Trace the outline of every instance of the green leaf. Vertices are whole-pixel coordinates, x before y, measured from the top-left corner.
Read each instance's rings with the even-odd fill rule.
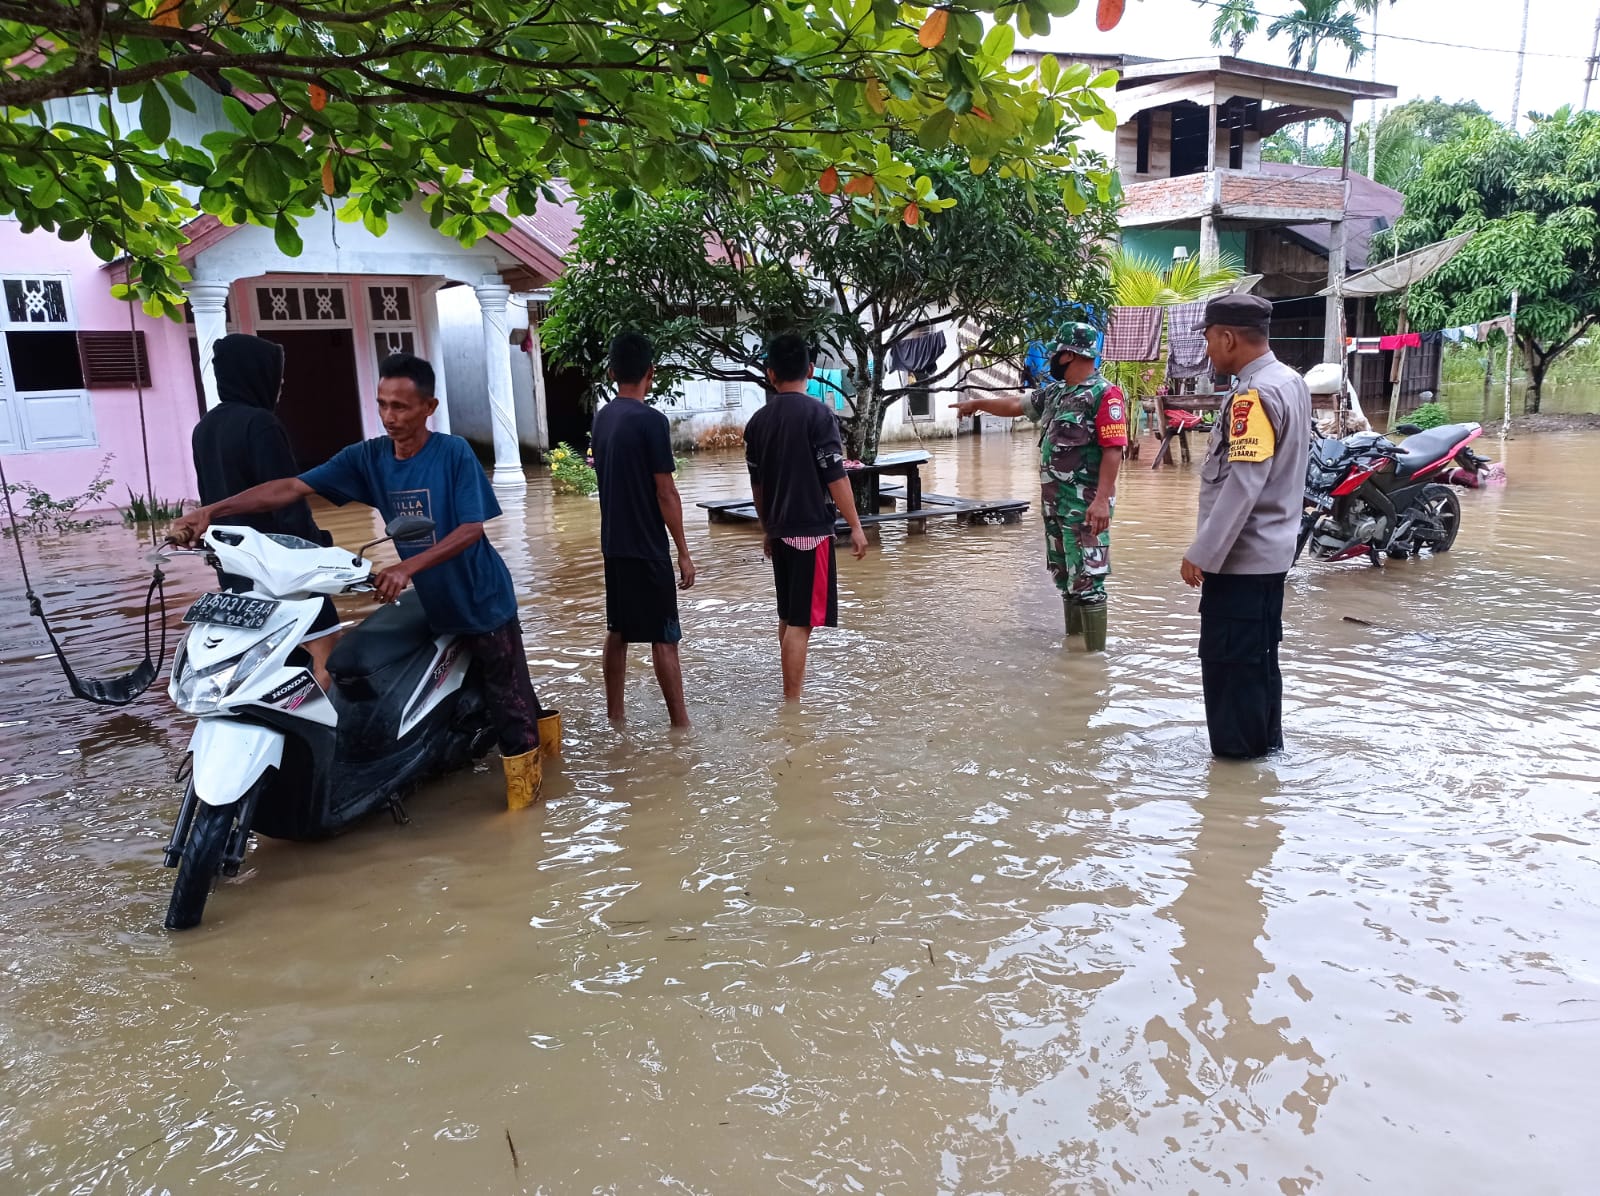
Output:
[[[257,141],[270,141],[276,139],[281,129],[283,112],[275,103],[270,103],[256,112],[250,122],[250,132]]]
[[[946,107],[934,114],[925,121],[919,130],[917,136],[918,144],[925,149],[933,150],[941,148],[948,144],[951,132],[957,115]]]
[[[479,150],[476,127],[471,121],[458,121],[452,126],[447,142],[447,150],[448,160],[464,167],[468,167],[476,161]]]
[[[1121,77],[1116,69],[1106,69],[1087,82],[1087,86],[1094,89],[1114,87]]]
[[[139,115],[140,127],[149,138],[156,144],[164,143],[171,134],[171,116],[170,111],[159,87],[152,85],[145,88],[141,99]]]
[[[290,217],[284,213],[279,213],[274,224],[274,238],[278,249],[288,257],[298,257],[303,250],[303,242]]]

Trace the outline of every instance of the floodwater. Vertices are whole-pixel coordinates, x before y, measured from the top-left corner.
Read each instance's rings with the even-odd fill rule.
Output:
[[[1290,580],[1285,754],[1261,764],[1214,764],[1205,751],[1193,597],[1176,575],[1192,522],[1198,467],[1127,470],[1117,514],[1110,653],[1063,652],[1036,511],[1019,526],[887,533],[867,562],[841,564],[843,630],[816,637],[806,709],[781,716],[768,575],[753,531],[689,521],[700,577],[682,612],[693,735],[671,736],[642,652],[635,653],[625,734],[604,723],[598,647],[604,630],[595,502],[550,496],[541,476],[492,531],[519,582],[535,681],[566,716],[566,754],[539,809],[507,814],[496,767],[433,784],[411,801],[409,826],[379,815],[336,842],[259,845],[190,934],[160,929],[172,875],[160,867],[188,725],[156,691],[121,713],[66,700],[6,566],[0,600],[0,1192],[366,1193],[1592,1193],[1600,1163],[1592,1089],[1600,1052],[1600,688],[1597,440],[1531,435],[1505,447],[1509,485],[1467,494],[1457,549],[1434,560],[1299,568]],[[141,546],[116,527],[35,549],[44,597],[88,670],[137,654]],[[931,490],[1032,498],[1031,442],[993,436],[934,445]],[[682,478],[689,499],[731,495],[744,485],[737,458],[694,458]],[[206,579],[193,561],[177,568],[180,606]],[[332,517],[342,543],[359,544],[365,516]]]

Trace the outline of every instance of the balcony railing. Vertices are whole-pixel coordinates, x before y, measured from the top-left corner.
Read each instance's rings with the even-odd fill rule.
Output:
[[[1120,218],[1125,227],[1162,224],[1196,219],[1209,215],[1228,220],[1300,223],[1339,220],[1344,216],[1346,184],[1341,180],[1302,178],[1231,171],[1214,171],[1129,184],[1126,188],[1126,204]]]

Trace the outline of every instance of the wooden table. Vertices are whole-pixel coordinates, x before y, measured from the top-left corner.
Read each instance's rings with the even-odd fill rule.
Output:
[[[921,510],[923,502],[920,468],[931,459],[927,451],[908,451],[881,455],[870,465],[857,463],[846,465],[847,476],[853,479],[861,477],[868,478],[869,507],[861,515],[878,514],[882,499],[881,479],[885,476],[899,476],[905,479],[903,494],[898,495],[907,511]]]
[[[958,524],[1013,523],[1028,509],[1028,503],[1018,499],[972,500],[923,492],[920,468],[931,459],[926,451],[911,451],[881,455],[873,464],[846,466],[847,477],[865,477],[868,482],[868,505],[859,515],[864,528],[903,520],[911,533],[922,533],[929,517],[952,515]],[[747,499],[698,502],[712,522],[753,522],[757,519],[752,501]],[[903,477],[904,485],[883,487],[882,477]],[[901,508],[885,512],[881,508],[885,500],[899,503]],[[836,533],[842,534],[849,529],[842,519],[836,524]]]

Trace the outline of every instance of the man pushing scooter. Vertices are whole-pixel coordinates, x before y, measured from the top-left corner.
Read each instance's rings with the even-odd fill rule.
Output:
[[[434,370],[425,359],[398,353],[380,363],[377,405],[386,435],[346,447],[326,463],[295,477],[268,482],[189,513],[171,526],[170,539],[186,545],[227,517],[275,510],[315,493],[338,506],[355,500],[380,510],[386,521],[406,515],[431,519],[435,529],[423,537],[395,543],[401,561],[376,573],[371,580],[381,601],[393,604],[408,586],[413,586],[434,633],[460,635],[481,665],[488,707],[496,727],[505,770],[508,807],[515,809],[530,805],[539,796],[541,737],[547,751],[559,750],[559,715],[541,711],[529,674],[512,581],[506,565],[484,535],[484,523],[502,513],[486,478],[465,439],[428,430],[427,421],[437,407]]]

